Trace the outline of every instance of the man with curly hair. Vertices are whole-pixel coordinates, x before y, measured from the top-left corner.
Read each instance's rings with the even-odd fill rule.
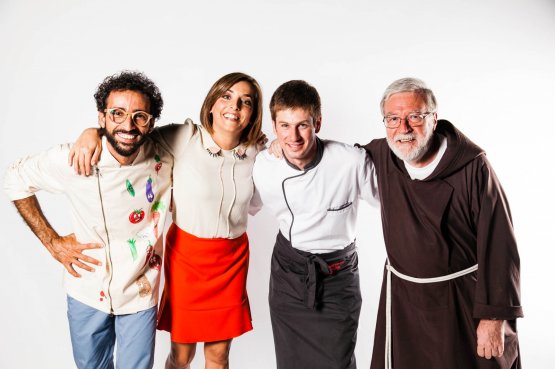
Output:
[[[157,301],[162,253],[162,231],[170,198],[172,158],[147,137],[162,110],[163,102],[160,92],[153,82],[141,73],[125,71],[106,78],[95,93],[99,123],[105,135],[102,145],[111,155],[105,155],[102,161],[93,167],[94,176],[86,177],[77,175],[66,162],[72,145],[58,145],[44,152],[20,159],[11,165],[6,174],[4,188],[25,221],[54,258],[65,267],[64,283],[67,294],[69,324],[75,362],[79,369],[114,368],[113,352],[117,340],[116,368],[145,369],[153,367]],[[35,194],[39,190],[65,194],[69,201],[74,233],[62,237],[53,229],[43,214]]]

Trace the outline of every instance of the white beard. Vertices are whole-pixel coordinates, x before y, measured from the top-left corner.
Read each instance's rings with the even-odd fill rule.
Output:
[[[403,152],[396,147],[395,142],[403,139],[416,139],[416,135],[412,133],[408,134],[399,134],[395,136],[392,141],[388,136],[387,141],[390,148],[396,156],[402,160],[407,162],[412,163],[416,162],[423,158],[428,152],[433,142],[433,120],[429,123],[425,123],[426,129],[424,133],[424,137],[418,142],[417,140],[417,145],[408,152]]]

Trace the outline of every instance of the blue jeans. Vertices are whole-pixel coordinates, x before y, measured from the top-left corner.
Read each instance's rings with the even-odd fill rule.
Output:
[[[121,315],[109,315],[82,303],[68,296],[67,300],[68,306],[68,316],[74,359],[78,369],[114,369],[114,347],[117,341],[116,364],[116,369],[152,369],[154,361],[154,355],[157,307],[131,314]]]

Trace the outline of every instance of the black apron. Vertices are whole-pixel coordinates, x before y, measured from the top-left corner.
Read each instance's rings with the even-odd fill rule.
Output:
[[[282,234],[278,233],[272,257],[269,297],[270,310],[278,369],[357,369],[354,353],[358,323],[362,301],[359,282],[358,259],[354,242],[341,250],[323,254],[314,254],[295,249]]]

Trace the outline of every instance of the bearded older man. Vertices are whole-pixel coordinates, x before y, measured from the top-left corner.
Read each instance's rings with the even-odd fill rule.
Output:
[[[442,368],[478,369],[493,368],[521,368],[515,318],[524,316],[520,304],[519,277],[519,259],[509,207],[502,188],[483,150],[473,143],[447,120],[437,120],[437,104],[433,93],[421,80],[406,78],[393,82],[385,91],[381,103],[388,138],[375,140],[365,146],[371,157],[376,169],[387,257],[376,328],[371,368],[419,369]]]

